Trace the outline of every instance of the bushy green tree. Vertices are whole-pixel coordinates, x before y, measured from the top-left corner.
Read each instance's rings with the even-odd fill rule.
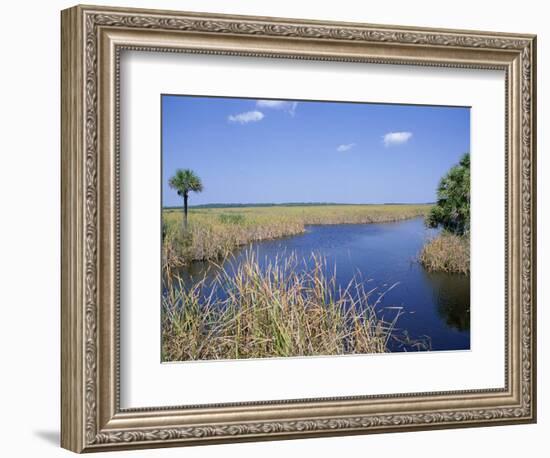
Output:
[[[436,227],[440,226],[445,230],[452,233],[460,235],[468,234],[470,230],[470,154],[466,153],[461,159],[459,163],[451,168],[447,174],[441,179],[437,191],[437,201],[435,206],[431,210],[426,219],[426,224],[430,227]]]

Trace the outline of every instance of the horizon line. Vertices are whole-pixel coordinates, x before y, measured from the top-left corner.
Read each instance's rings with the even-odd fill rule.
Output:
[[[436,202],[383,202],[353,203],[331,202],[319,202],[315,201],[309,202],[303,202],[298,201],[294,202],[259,202],[255,203],[249,202],[227,202],[229,203],[217,202],[192,205],[189,205],[188,208],[212,207],[223,207],[238,206],[242,207],[251,206],[286,206],[293,205],[291,206],[308,205],[347,205],[351,206],[370,205],[434,205]],[[163,205],[162,208],[179,208],[184,205]]]

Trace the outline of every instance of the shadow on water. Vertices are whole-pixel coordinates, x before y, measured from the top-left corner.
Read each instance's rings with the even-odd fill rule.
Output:
[[[460,331],[470,331],[470,277],[467,275],[453,275],[441,272],[425,272],[425,276],[431,285],[434,297],[434,301],[437,305],[437,311],[442,320],[446,323],[448,327]]]

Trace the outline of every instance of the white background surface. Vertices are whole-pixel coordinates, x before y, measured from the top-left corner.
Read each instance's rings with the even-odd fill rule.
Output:
[[[121,407],[143,407],[418,392],[448,391],[504,387],[504,103],[505,99],[504,72],[494,71],[339,63],[134,52],[122,56],[121,81]],[[192,94],[397,103],[471,106],[472,200],[472,226],[471,351],[465,351],[225,361],[191,362],[160,364],[159,312],[160,232],[160,93],[183,93]],[[485,186],[488,176],[492,176],[492,186]]]
[[[59,10],[73,3],[53,0],[48,2],[11,2],[3,5],[3,21],[0,29],[3,63],[1,77],[0,193],[3,210],[0,243],[0,303],[4,312],[0,321],[1,357],[0,400],[3,456],[69,456],[69,452],[58,449],[59,401],[59,54]],[[538,33],[539,202],[538,207],[539,234],[548,233],[549,215],[543,208],[548,199],[549,186],[541,178],[550,174],[550,162],[544,152],[550,146],[543,127],[549,123],[550,97],[545,83],[550,77],[546,47],[550,39],[544,2],[530,1],[465,1],[452,3],[436,1],[394,1],[366,3],[349,0],[334,2],[279,1],[163,1],[117,0],[119,5],[365,22]],[[549,429],[547,385],[548,360],[546,331],[550,325],[547,306],[548,288],[543,280],[548,277],[548,239],[539,235],[539,312],[539,424],[530,425],[317,439],[266,443],[237,444],[181,449],[147,450],[120,453],[112,456],[154,457],[281,456],[347,456],[473,457],[485,454],[502,457],[523,456],[546,456]]]

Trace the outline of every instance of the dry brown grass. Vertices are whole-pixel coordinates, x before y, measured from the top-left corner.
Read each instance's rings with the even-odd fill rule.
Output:
[[[163,210],[163,256],[165,261],[173,266],[184,265],[196,260],[213,260],[225,257],[236,247],[252,242],[294,235],[304,232],[307,224],[360,224],[398,221],[424,215],[429,211],[430,206],[426,205],[334,205],[312,206],[298,206],[249,207],[231,208],[189,209],[189,227],[186,233],[182,228],[182,210]]]
[[[444,233],[425,244],[419,256],[420,263],[429,271],[436,271],[453,272],[465,274],[469,274],[470,270],[470,239],[466,236],[459,236],[448,233]]]
[[[377,306],[383,295],[378,296],[377,301],[371,301],[372,291],[365,291],[363,283],[354,280],[344,289],[338,288],[334,276],[327,275],[326,261],[316,257],[313,267],[301,269],[296,256],[290,256],[284,261],[277,260],[262,268],[253,252],[249,251],[245,259],[237,265],[220,270],[216,277],[207,284],[206,278],[189,286],[180,278],[167,271],[162,310],[162,357],[164,361],[253,358],[388,352],[388,343],[400,312],[394,309],[392,321],[386,321],[379,316]]]

